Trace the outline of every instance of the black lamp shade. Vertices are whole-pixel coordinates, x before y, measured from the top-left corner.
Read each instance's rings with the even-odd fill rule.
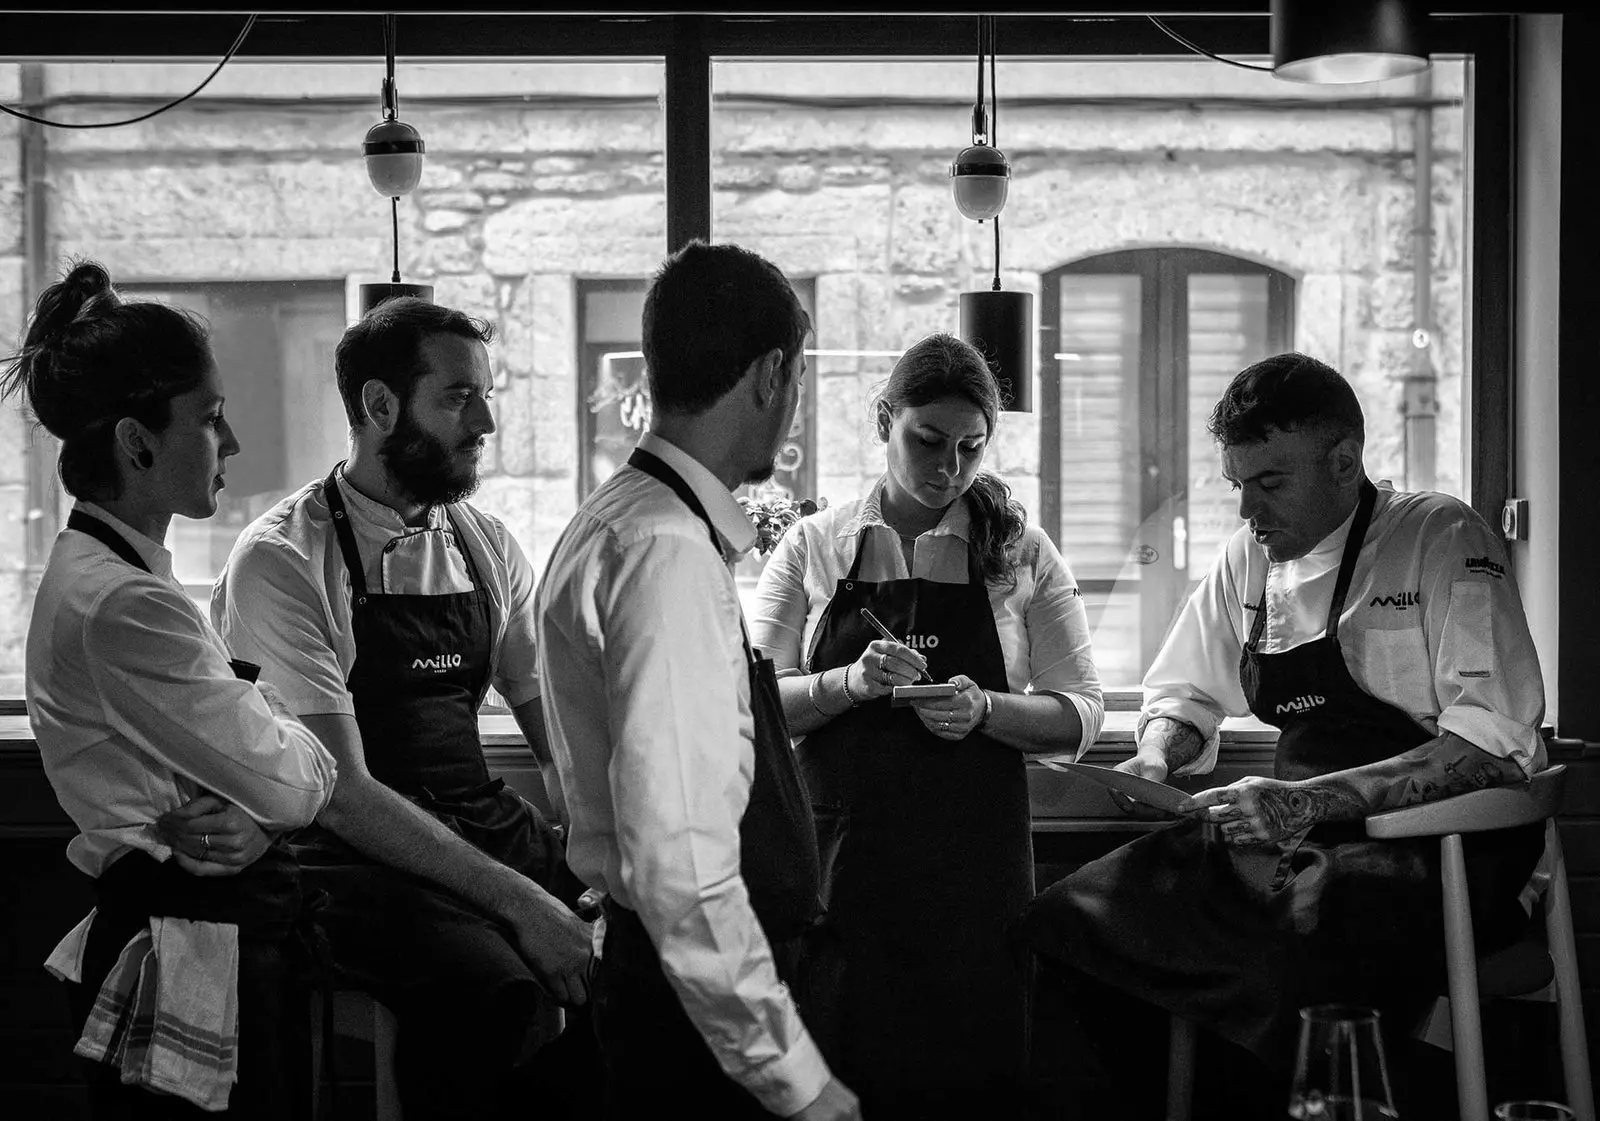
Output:
[[[388,300],[399,297],[414,297],[433,302],[433,286],[424,284],[380,282],[359,284],[359,303],[360,315],[364,316],[375,307]]]
[[[1296,81],[1324,83],[1353,83],[1377,81],[1417,73],[1430,65],[1426,38],[1428,19],[1427,4],[1416,0],[1272,0],[1270,26],[1274,71],[1278,77]]]
[[[1000,385],[1003,410],[1016,412],[1031,412],[1034,363],[1033,297],[1031,293],[999,291],[961,292],[959,299],[960,337],[983,353]]]

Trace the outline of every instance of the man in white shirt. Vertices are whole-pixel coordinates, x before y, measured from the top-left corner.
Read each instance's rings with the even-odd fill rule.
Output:
[[[775,1115],[810,1119],[859,1117],[855,1096],[831,1075],[790,994],[800,938],[821,907],[814,825],[795,769],[771,663],[751,652],[730,565],[754,544],[755,530],[730,492],[739,485],[768,478],[799,399],[809,321],[788,282],[774,265],[738,246],[694,242],[665,261],[646,298],[642,333],[654,414],[631,459],[585,501],[555,547],[538,594],[540,677],[554,756],[571,823],[569,858],[578,877],[607,895],[597,937],[594,1018],[607,1076],[605,1116],[620,1119],[667,1113],[730,1119]]]
[[[1030,942],[1045,961],[1088,976],[1076,992],[1085,1026],[1131,995],[1198,1024],[1264,1062],[1268,1077],[1241,1079],[1266,1089],[1265,1108],[1281,1116],[1301,1006],[1332,1001],[1385,1007],[1392,1047],[1411,1026],[1407,1017],[1443,989],[1437,842],[1367,842],[1361,819],[1385,809],[1524,780],[1546,764],[1539,728],[1544,706],[1539,665],[1503,546],[1484,520],[1462,501],[1436,493],[1403,494],[1368,482],[1362,466],[1363,419],[1353,391],[1333,369],[1304,355],[1284,353],[1247,368],[1233,380],[1211,416],[1226,478],[1240,491],[1241,526],[1188,602],[1147,674],[1135,756],[1117,768],[1154,780],[1212,770],[1222,718],[1250,713],[1280,729],[1274,774],[1204,791],[1179,808],[1192,819],[1134,842],[1064,878],[1036,899],[1026,923]],[[1516,903],[1543,846],[1536,830],[1476,835],[1467,847],[1480,945],[1490,949],[1513,940],[1526,916]],[[1149,1055],[1100,1023],[1108,1067]]]
[[[346,332],[336,352],[337,378],[351,426],[351,458],[273,507],[242,533],[212,593],[213,620],[235,653],[256,663],[336,758],[341,776],[330,807],[296,840],[306,882],[331,897],[321,917],[343,976],[393,1008],[400,1020],[397,1069],[406,1119],[495,1117],[542,1088],[545,1116],[565,1116],[548,1083],[531,1074],[588,1033],[568,1032],[560,1047],[545,1049],[561,1022],[555,1006],[585,1003],[592,930],[570,909],[583,889],[565,868],[559,831],[487,769],[478,732],[478,709],[491,683],[504,696],[536,757],[546,758],[531,614],[535,578],[528,560],[500,522],[463,501],[476,487],[484,439],[493,431],[489,325],[423,300],[398,299],[381,304]],[[581,1066],[575,1058],[554,1064],[570,1075]]]

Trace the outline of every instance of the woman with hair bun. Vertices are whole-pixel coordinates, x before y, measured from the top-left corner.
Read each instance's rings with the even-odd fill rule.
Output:
[[[962,340],[939,333],[915,343],[898,360],[871,414],[878,438],[886,444],[887,470],[867,496],[803,518],[780,540],[759,581],[752,639],[777,665],[785,711],[815,811],[828,908],[811,960],[816,1006],[802,1009],[835,1070],[859,1095],[865,1117],[926,1118],[1022,1115],[1026,1074],[1027,958],[1011,939],[1011,927],[1034,892],[1026,754],[1080,752],[1095,741],[1104,715],[1082,599],[1058,548],[1026,516],[1001,477],[980,470],[998,419],[1000,390],[982,354]],[[896,707],[893,689],[931,680],[955,685],[954,695]],[[894,636],[884,638],[867,612]]]
[[[224,414],[220,381],[204,326],[187,313],[159,303],[121,301],[104,267],[85,261],[40,295],[21,350],[5,362],[0,381],[61,444],[59,470],[64,487],[76,500],[64,531],[56,538],[35,599],[26,648],[26,697],[30,721],[52,788],[80,831],[67,845],[68,860],[95,881],[96,908],[58,947],[46,965],[67,981],[80,1054],[96,1059],[89,1092],[95,1117],[160,1118],[212,1116],[282,1118],[303,1116],[310,1064],[303,967],[288,950],[303,917],[297,865],[274,834],[310,823],[328,802],[335,778],[335,763],[316,738],[230,654],[173,574],[165,537],[174,514],[202,520],[215,512],[228,458],[240,449]]]

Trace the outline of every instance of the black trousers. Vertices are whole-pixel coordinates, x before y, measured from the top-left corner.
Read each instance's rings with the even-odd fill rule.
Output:
[[[567,1010],[569,1028],[554,1042],[540,1031],[550,1012],[550,999],[517,949],[511,931],[461,898],[408,875],[373,863],[320,866],[307,857],[302,871],[305,888],[327,890],[331,902],[319,913],[342,984],[362,989],[393,1010],[399,1022],[395,1062],[402,1107],[407,1121],[460,1121],[528,1115],[543,1118],[576,1117],[597,1093],[598,1061],[583,1010]]]
[[[635,913],[607,901],[604,948],[592,989],[593,1017],[605,1075],[603,1116],[610,1121],[630,1121],[653,1116],[678,1116],[733,1121],[771,1121],[772,1115],[748,1092],[725,1075],[664,975],[656,949]],[[787,954],[789,947],[776,943],[774,955]]]

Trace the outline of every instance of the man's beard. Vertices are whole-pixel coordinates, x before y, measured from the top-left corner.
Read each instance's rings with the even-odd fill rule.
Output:
[[[475,459],[464,462],[438,438],[423,430],[415,423],[407,406],[402,409],[400,420],[394,431],[384,438],[377,452],[399,489],[412,500],[427,505],[447,505],[462,501],[477,490],[480,480]],[[480,446],[482,437],[463,443],[458,450]]]
[[[762,484],[772,478],[776,471],[776,461],[772,460],[762,467],[757,468],[746,474],[744,482],[748,484]]]

